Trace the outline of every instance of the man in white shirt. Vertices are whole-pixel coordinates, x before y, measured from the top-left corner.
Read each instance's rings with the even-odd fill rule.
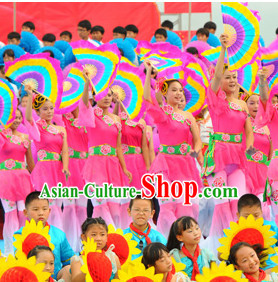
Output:
[[[86,40],[93,44],[94,45],[98,47],[101,44],[99,44],[95,41],[89,38],[89,37],[91,30],[91,25],[90,21],[86,20],[85,20],[78,22],[78,30],[77,28],[78,34],[81,40]]]

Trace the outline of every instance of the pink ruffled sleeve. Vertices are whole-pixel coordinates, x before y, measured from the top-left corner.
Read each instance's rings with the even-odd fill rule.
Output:
[[[38,127],[36,123],[32,119],[31,124],[29,121],[25,120],[25,127],[27,128],[29,135],[30,139],[35,141],[40,142],[40,132]]]
[[[221,88],[220,87],[216,94],[211,88],[211,85],[209,85],[209,86],[207,89],[207,102],[209,109],[210,113],[212,112],[216,114],[217,115],[219,115],[224,112],[222,111],[227,111],[229,106],[227,101],[226,100],[226,95],[224,91],[223,92]]]
[[[153,103],[152,103],[148,101],[144,100],[144,102],[146,106],[147,114],[149,114],[153,120],[153,121],[155,124],[160,123],[162,123],[166,121],[167,120],[167,116],[166,115],[158,104],[156,100],[152,99]]]
[[[255,124],[260,128],[266,125],[271,122],[272,118],[274,117],[275,109],[270,100],[267,101],[266,106],[264,106],[260,97],[259,102],[259,106],[257,114],[255,120]]]
[[[0,133],[0,151],[1,151],[3,146],[4,146],[5,141],[5,137],[3,136],[1,132]]]
[[[57,125],[60,126],[65,127],[65,122],[64,124],[63,118],[61,114],[54,114],[52,121],[53,122]]]
[[[79,126],[92,127],[94,128],[95,126],[95,117],[94,110],[90,104],[89,103],[88,108],[84,103],[82,99],[79,102],[79,109],[78,124]]]

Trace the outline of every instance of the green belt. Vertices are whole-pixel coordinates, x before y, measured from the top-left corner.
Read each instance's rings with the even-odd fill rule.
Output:
[[[71,148],[68,149],[73,151],[71,152],[74,154],[69,155],[70,158],[81,159],[87,159],[88,157],[88,153],[86,152],[78,151],[74,150]]]
[[[272,159],[278,158],[278,149],[276,149],[273,153]]]
[[[0,170],[11,170],[22,169],[26,169],[26,165],[25,162],[20,162],[12,159],[8,159],[8,160],[3,161],[5,162],[0,163]]]
[[[123,153],[126,155],[129,154],[140,154],[142,153],[142,149],[140,147],[125,145],[127,144],[122,144]]]
[[[268,166],[270,162],[269,160],[268,162],[268,156],[262,152],[261,151],[257,151],[256,153],[251,156],[251,155],[246,154],[246,155],[248,161],[252,161],[260,164],[264,164]]]
[[[182,143],[182,144],[172,146],[162,145],[162,143],[159,147],[159,152],[162,153],[170,155],[185,155],[190,152],[191,148],[191,146],[190,145],[186,143]]]
[[[50,152],[43,150],[39,150],[37,153],[38,161],[61,161],[62,159],[61,155],[58,153]]]
[[[208,148],[205,153],[204,160],[204,168],[201,174],[202,178],[203,176],[207,176],[209,175],[214,171],[215,167],[214,155],[215,147],[216,142],[235,143],[241,143],[242,141],[242,134],[238,134],[218,133],[213,133],[215,134],[210,134],[210,136]]]
[[[116,156],[116,148],[113,147],[109,145],[105,144],[103,145],[96,146],[94,147],[90,147],[89,150],[89,156],[97,155],[106,156]]]

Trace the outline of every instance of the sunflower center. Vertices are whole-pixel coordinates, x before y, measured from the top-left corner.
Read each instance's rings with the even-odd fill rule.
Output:
[[[38,245],[42,245],[50,247],[49,246],[49,244],[46,238],[43,236],[37,233],[32,233],[27,236],[22,244],[22,251],[27,255],[28,255],[30,251]]]
[[[137,277],[132,278],[126,281],[129,282],[153,282],[153,280],[149,278],[141,276],[137,276]]]
[[[20,281],[24,282],[33,281],[33,282],[38,281],[38,279],[34,273],[30,270],[24,267],[13,267],[4,272],[0,279],[0,281]]]
[[[245,229],[240,231],[236,234],[231,243],[231,247],[238,243],[243,241],[249,243],[250,245],[259,244],[263,247],[264,247],[264,239],[260,231],[257,230],[252,228],[247,228]]]
[[[236,282],[236,280],[230,277],[224,276],[220,276],[215,278],[209,281],[214,282],[224,282],[222,281],[229,282]]]

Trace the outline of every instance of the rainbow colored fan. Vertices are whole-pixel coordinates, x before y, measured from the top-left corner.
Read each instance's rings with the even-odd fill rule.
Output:
[[[51,57],[47,53],[43,54],[33,54],[35,55],[28,54],[24,55],[12,62],[5,63],[6,72],[6,76],[11,78],[19,83],[26,85],[30,85],[33,90],[38,93],[44,96],[53,103],[55,104],[55,108],[58,109],[60,105],[61,101],[61,97],[63,90],[63,74],[60,65],[59,61]]]
[[[244,66],[244,65],[252,63],[256,59],[257,53],[259,49],[259,45],[260,33],[259,22],[255,15],[245,6],[237,2],[222,2],[221,5],[223,22],[224,26],[224,33],[229,36],[229,41],[227,50],[229,62],[229,70],[236,70]]]
[[[217,63],[217,61],[219,57],[221,49],[221,47],[217,47],[217,48],[210,49],[205,51],[201,53],[202,56],[206,58],[206,59],[214,65],[218,64]]]
[[[0,79],[0,128],[4,126],[4,128],[8,128],[13,122],[15,118],[15,114],[17,107],[17,99],[12,89],[12,87],[9,82],[2,79]]]
[[[61,103],[59,109],[56,113],[64,114],[73,111],[78,105],[78,103],[82,96],[84,88],[85,80],[84,76],[83,75],[83,70],[82,65],[78,62],[73,64],[66,78],[63,82],[63,91]]]
[[[117,93],[123,104],[126,108],[129,114],[131,119],[139,120],[143,116],[144,112],[144,107],[142,106],[143,100],[143,90],[145,78],[144,74],[141,70],[126,63],[120,63],[116,78],[110,87],[112,91]]]
[[[110,86],[113,82],[116,76],[117,71],[121,56],[116,44],[111,44],[107,43],[97,47],[90,43],[91,42],[81,40],[76,42],[71,43],[72,50],[77,59],[89,72],[96,96],[95,97],[96,100],[100,100],[102,98],[107,95]]]

